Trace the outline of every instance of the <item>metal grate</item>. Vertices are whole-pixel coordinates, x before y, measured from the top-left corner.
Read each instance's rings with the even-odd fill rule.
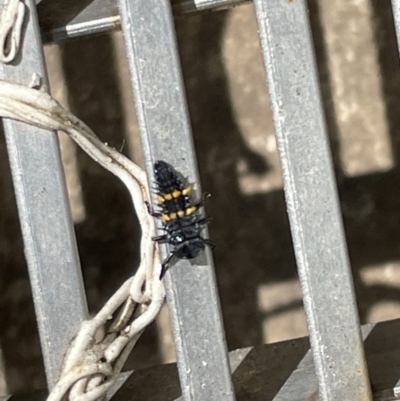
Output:
[[[263,389],[264,394],[255,399],[302,401],[317,399],[318,392],[322,401],[372,400],[370,378],[376,400],[397,400],[397,382],[379,375],[379,352],[373,351],[368,373],[358,318],[319,89],[305,0],[282,1],[254,0],[267,82],[269,87],[291,230],[303,293],[312,350],[311,357],[306,339],[258,348],[241,350],[227,354],[212,259],[209,253],[197,262],[196,275],[183,260],[165,278],[177,353],[182,400],[235,400],[231,372],[238,383],[247,370],[269,372],[272,381],[279,382],[286,375],[277,392],[268,384],[254,381],[252,385]],[[153,162],[158,159],[166,159],[200,188],[176,42],[172,15],[228,8],[245,2],[236,0],[174,1],[172,5],[166,0],[95,0],[71,17],[60,3],[25,1],[30,13],[19,61],[9,66],[0,66],[0,78],[28,85],[34,72],[46,80],[41,41],[53,41],[113,29],[123,30],[147,171],[151,177]],[[20,123],[3,120],[29,269],[49,387],[53,386],[59,373],[63,355],[79,324],[87,315],[87,309],[57,142],[55,135]],[[123,376],[115,399],[162,399],[162,394],[176,394],[178,384],[169,367],[163,366],[146,372]],[[382,326],[388,334],[398,328],[396,324],[363,327],[363,336],[368,338]],[[392,351],[385,348],[384,334],[373,338],[380,348],[380,355],[387,355]],[[400,24],[400,2],[392,0],[397,29]],[[155,391],[152,398],[142,389],[150,387]],[[291,360],[298,364],[292,365],[282,362]],[[200,287],[202,296],[194,298]],[[393,368],[399,367],[397,358]],[[255,361],[247,365],[246,360]]]

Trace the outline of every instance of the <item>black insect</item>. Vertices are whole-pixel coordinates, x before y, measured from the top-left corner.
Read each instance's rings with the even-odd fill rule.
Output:
[[[214,249],[215,245],[211,240],[205,239],[201,236],[201,232],[208,223],[210,218],[205,218],[198,213],[208,195],[205,195],[201,201],[195,201],[192,194],[192,188],[182,176],[168,164],[163,161],[158,161],[154,164],[157,195],[157,199],[159,211],[155,212],[147,205],[150,214],[155,217],[161,219],[165,234],[158,236],[152,238],[160,244],[168,244],[173,247],[169,255],[162,264],[162,268],[160,279],[162,279],[169,267],[171,261],[174,257],[180,259],[192,259],[199,255],[200,252],[204,250],[206,245]]]

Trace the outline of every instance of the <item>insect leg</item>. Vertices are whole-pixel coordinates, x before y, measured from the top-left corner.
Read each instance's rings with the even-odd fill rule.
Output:
[[[216,246],[214,242],[208,239],[204,239],[204,244],[210,247],[212,251],[214,249],[215,249]]]
[[[168,243],[168,237],[165,233],[164,235],[156,236],[152,237],[152,240],[161,244]]]
[[[152,209],[148,201],[145,201],[145,204],[147,208],[149,214],[154,217],[159,218],[161,217],[161,213],[157,212],[154,212],[154,209]]]
[[[210,199],[211,195],[209,192],[205,192],[202,196],[201,200],[197,203],[194,206],[198,208],[204,206],[204,205],[208,199],[209,197]]]
[[[204,193],[203,193],[202,197],[202,201],[204,202],[208,200],[208,198],[212,197],[211,196],[211,193],[207,192],[206,192]]]
[[[162,264],[162,268],[160,276],[160,280],[162,279],[169,268],[170,266],[169,267],[170,262],[175,255],[172,251],[164,261]]]
[[[202,225],[207,225],[211,220],[212,218],[208,216],[207,217],[199,219],[197,222],[199,225],[204,226]]]

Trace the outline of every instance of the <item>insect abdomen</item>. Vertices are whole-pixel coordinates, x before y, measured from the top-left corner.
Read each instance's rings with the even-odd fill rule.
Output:
[[[191,190],[191,186],[186,184],[168,164],[162,161],[155,162],[155,174],[158,192],[157,197],[158,206],[161,210],[161,219],[164,223],[193,214],[198,209],[194,205],[190,194]]]

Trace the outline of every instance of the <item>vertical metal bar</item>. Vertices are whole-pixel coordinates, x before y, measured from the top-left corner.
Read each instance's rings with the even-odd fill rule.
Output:
[[[268,82],[284,181],[285,193],[293,240],[303,293],[315,363],[322,400],[327,401],[339,400],[346,401],[371,400],[371,396],[355,299],[341,219],[326,130],[319,91],[314,56],[305,0],[282,1],[254,0],[260,35],[262,50]]]
[[[396,33],[397,43],[399,54],[400,52],[400,0],[391,0],[393,13],[395,27]],[[400,381],[399,379],[394,387],[400,387]]]
[[[395,27],[397,40],[397,44],[400,52],[400,0],[391,0]]]
[[[79,324],[88,315],[73,227],[71,220],[57,137],[54,133],[4,118],[3,122],[17,201],[32,289],[49,387],[53,386],[59,374],[63,356],[69,343],[74,335]],[[0,79],[22,84],[29,85],[32,79],[41,80],[43,85],[48,86],[42,51],[42,46],[37,19],[35,3],[31,0],[25,0],[27,9],[26,26],[23,36],[22,50],[13,64],[5,66],[0,65]],[[4,4],[5,0],[0,0],[0,6]]]
[[[170,2],[166,0],[119,0],[122,28],[125,39],[138,118],[149,176],[153,177],[153,162],[158,159],[167,161],[196,185],[195,190],[200,193],[200,188],[180,68]],[[223,401],[234,400],[231,378],[211,255],[208,251],[193,261],[181,261],[174,266],[166,276],[167,293],[178,358],[178,365],[183,396],[185,400],[198,400]]]
[[[5,365],[4,361],[3,352],[0,345],[0,397],[6,394],[8,394],[8,390],[7,377],[5,369]]]

